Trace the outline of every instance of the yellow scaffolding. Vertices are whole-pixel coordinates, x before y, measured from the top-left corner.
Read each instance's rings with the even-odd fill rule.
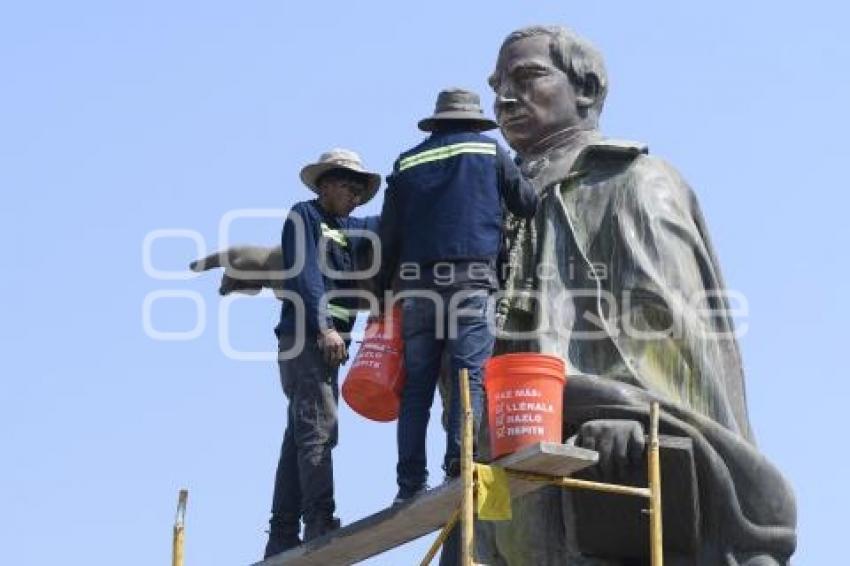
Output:
[[[650,404],[650,420],[648,460],[648,486],[644,488],[583,480],[572,478],[530,473],[513,470],[505,470],[508,474],[519,479],[542,482],[565,488],[584,489],[615,494],[642,497],[648,500],[650,524],[650,553],[652,566],[663,566],[663,550],[660,465],[658,428],[659,424],[659,407],[657,401]],[[470,399],[468,370],[462,369],[459,377],[463,413],[461,453],[461,476],[463,491],[460,507],[442,529],[420,565],[427,566],[431,562],[457,522],[461,522],[461,566],[474,566],[474,527],[475,485],[473,455],[473,418]]]
[[[173,530],[172,553],[172,566],[183,566],[184,562],[184,534],[185,518],[188,496],[188,489],[180,489],[178,497],[178,503]]]

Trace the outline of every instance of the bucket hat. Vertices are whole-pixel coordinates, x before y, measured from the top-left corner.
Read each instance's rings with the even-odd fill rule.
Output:
[[[427,132],[433,131],[437,123],[443,121],[465,121],[470,123],[475,130],[480,131],[492,130],[498,127],[496,122],[486,117],[481,109],[479,95],[474,92],[459,88],[450,88],[441,91],[437,98],[434,114],[419,121],[418,128]]]
[[[341,148],[334,148],[322,154],[317,162],[306,165],[300,172],[300,178],[305,185],[316,193],[319,191],[317,182],[323,174],[335,169],[342,169],[363,175],[367,184],[367,192],[360,204],[367,202],[376,194],[381,182],[381,175],[367,170],[363,165],[360,156],[354,151]]]

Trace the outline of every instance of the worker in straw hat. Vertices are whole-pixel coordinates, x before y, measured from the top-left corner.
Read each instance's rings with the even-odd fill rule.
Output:
[[[426,432],[444,350],[450,362],[453,392],[449,409],[446,450],[443,465],[448,478],[459,475],[461,413],[457,375],[461,368],[468,368],[474,421],[479,424],[483,410],[482,368],[495,343],[487,319],[489,297],[498,287],[496,263],[500,249],[502,219],[506,208],[520,217],[532,217],[539,201],[533,187],[524,179],[507,152],[495,140],[480,133],[498,126],[482,112],[478,95],[464,89],[447,89],[439,93],[434,114],[418,122],[419,129],[431,134],[423,142],[398,156],[388,183],[381,219],[382,270],[381,285],[385,290],[393,287],[406,293],[402,301],[405,370],[408,374],[402,395],[398,427],[397,504],[413,498],[427,488]]]
[[[358,218],[349,215],[356,207],[367,202],[377,193],[381,176],[367,170],[356,153],[345,149],[333,149],[302,169],[300,177],[304,184],[318,195],[316,199],[295,203],[285,221],[282,236],[283,278],[282,309],[278,326],[280,378],[288,404],[287,422],[276,475],[269,535],[264,556],[268,557],[301,544],[300,525],[303,518],[305,542],[340,527],[339,519],[335,518],[334,484],[331,452],[337,441],[338,368],[348,357],[348,336],[354,323],[356,303],[336,296],[331,292],[355,288],[355,281],[329,275],[355,271],[357,256],[369,242],[362,231],[377,229],[378,217]]]

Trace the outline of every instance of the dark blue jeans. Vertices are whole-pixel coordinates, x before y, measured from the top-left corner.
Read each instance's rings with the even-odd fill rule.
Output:
[[[335,510],[333,468],[331,452],[337,443],[338,431],[337,411],[338,403],[338,369],[330,367],[324,360],[315,340],[307,338],[301,353],[291,359],[279,361],[280,377],[284,393],[288,401],[287,421],[276,475],[272,508],[271,528],[273,532],[294,535],[298,533],[301,517],[307,523],[330,520]],[[293,335],[281,334],[279,341],[280,351],[287,351],[294,345]]]
[[[411,493],[427,484],[426,438],[430,412],[438,381],[443,350],[447,350],[450,365],[452,390],[448,421],[444,469],[448,469],[452,462],[460,458],[461,406],[458,374],[461,368],[468,368],[471,400],[476,432],[482,415],[484,401],[483,378],[483,365],[492,353],[494,338],[487,323],[489,290],[457,290],[435,294],[403,298],[403,328],[406,380],[402,395],[397,433],[398,449],[397,482],[402,492]]]

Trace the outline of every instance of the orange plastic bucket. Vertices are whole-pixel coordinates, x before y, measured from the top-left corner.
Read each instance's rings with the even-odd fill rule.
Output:
[[[564,360],[556,356],[534,353],[516,353],[492,357],[486,363],[485,384],[487,398],[491,453],[493,459],[512,453],[524,446],[541,442],[562,442],[563,393],[566,380]]]
[[[381,422],[392,421],[398,417],[401,394],[405,379],[405,372],[403,364],[403,346],[401,322],[401,309],[397,306],[385,317],[370,318],[367,324],[364,339],[343,384],[341,392],[344,399],[355,412],[369,419]]]

